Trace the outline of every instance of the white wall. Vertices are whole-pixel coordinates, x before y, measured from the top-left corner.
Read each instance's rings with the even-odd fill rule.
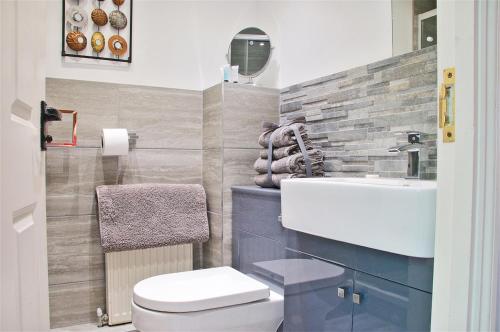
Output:
[[[413,0],[392,0],[392,21],[393,25],[392,29],[393,37],[393,54],[394,56],[407,53],[413,50]]]
[[[271,87],[281,87],[322,76],[389,57],[392,53],[391,11],[390,0],[322,1],[180,1],[134,0],[133,29],[133,61],[131,65],[83,59],[61,58],[61,17],[62,5],[60,0],[50,0],[47,30],[47,76],[51,77],[200,90],[218,83],[220,79],[219,67],[226,63],[227,48],[233,36],[245,27],[256,26],[269,33],[274,47],[270,64],[264,74],[256,80],[256,84]]]
[[[392,56],[392,39],[391,6],[390,0],[333,0],[329,1],[291,1],[259,2],[259,13],[268,13],[268,19],[273,20],[277,30],[277,47],[279,51],[279,86],[284,87],[297,83],[334,73],[354,67],[366,64]]]
[[[254,22],[254,1],[231,3],[207,3],[199,1],[170,1],[134,0],[133,25],[133,59],[130,65],[105,61],[98,61],[83,59],[61,58],[61,18],[62,4],[60,0],[53,0],[49,3],[47,56],[48,60],[47,73],[49,77],[120,83],[200,90],[205,86],[205,77],[209,76],[208,84],[215,84],[219,78],[219,67],[226,62],[225,57],[226,50],[233,36],[240,27],[244,27]]]
[[[199,58],[200,68],[200,80],[203,89],[214,85],[220,82],[220,67],[227,63],[226,55],[232,39],[236,34],[245,28],[250,27],[258,27],[267,32],[273,44],[276,37],[273,32],[275,29],[272,24],[261,24],[259,17],[267,14],[258,12],[257,1],[198,1],[195,6],[197,10],[197,16],[198,20],[197,25],[198,37],[201,54]],[[278,87],[278,75],[276,69],[272,66],[268,66],[261,76],[254,80],[257,84],[272,87]],[[276,54],[272,54],[271,64],[277,61]]]

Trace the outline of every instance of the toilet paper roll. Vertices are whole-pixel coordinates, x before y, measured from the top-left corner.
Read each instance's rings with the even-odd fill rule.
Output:
[[[128,155],[129,147],[129,138],[128,134],[127,129],[119,128],[114,128],[110,129],[102,129],[102,156],[119,156]]]

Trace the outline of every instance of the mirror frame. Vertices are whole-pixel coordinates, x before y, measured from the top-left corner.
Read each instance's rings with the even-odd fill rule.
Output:
[[[269,39],[269,56],[266,62],[262,68],[258,71],[250,75],[245,75],[240,73],[238,74],[242,77],[253,79],[260,75],[266,70],[269,65],[271,61],[270,61],[272,57],[274,48],[270,35],[260,28],[252,26],[250,26],[239,30],[231,39],[229,43],[229,46],[226,54],[226,58],[227,62],[230,66],[232,65],[230,59],[230,51],[232,42],[235,38],[241,31],[252,28],[257,29],[265,33],[265,34]]]

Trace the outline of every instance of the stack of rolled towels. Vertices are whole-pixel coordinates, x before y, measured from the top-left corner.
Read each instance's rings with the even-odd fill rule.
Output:
[[[311,175],[315,177],[324,176],[324,168],[323,153],[318,149],[314,148],[312,143],[307,134],[304,118],[299,118],[279,126],[273,123],[263,123],[263,133],[259,137],[259,145],[263,147],[257,160],[254,165],[254,169],[259,173],[255,178],[255,182],[258,186],[265,187],[280,187],[281,180],[285,179],[306,177],[306,161],[299,145],[299,140],[294,133],[297,131],[304,144],[305,149],[311,163]],[[270,178],[268,172],[268,166],[269,142],[272,138],[272,158],[271,169],[272,173]]]

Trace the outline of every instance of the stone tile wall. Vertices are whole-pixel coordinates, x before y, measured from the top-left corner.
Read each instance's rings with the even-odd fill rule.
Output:
[[[387,151],[389,147],[407,143],[406,131],[415,130],[425,133],[420,154],[420,162],[421,178],[432,179],[436,178],[437,94],[436,47],[421,50],[377,62],[288,87],[281,90],[280,103],[280,117],[281,121],[300,116],[306,116],[309,133],[315,144],[326,153],[327,176],[363,176],[368,173],[377,174],[387,177],[405,177],[407,168],[407,153],[394,154]]]
[[[104,257],[101,249],[96,212],[95,187],[104,184],[121,184],[155,182],[166,183],[202,183],[202,92],[193,91],[56,79],[48,78],[45,98],[51,107],[78,110],[78,148],[49,148],[47,152],[46,170],[47,190],[47,230],[51,327],[59,327],[96,321],[96,307],[105,307]],[[100,133],[102,128],[121,128],[136,132],[139,137],[135,147],[127,157],[102,157],[100,149]],[[55,138],[66,132],[60,123],[51,126],[50,132]],[[195,254],[195,264],[200,266],[200,249]]]
[[[203,253],[203,263],[204,267],[231,265],[232,228],[231,213],[232,198],[230,189],[234,185],[252,185],[255,173],[253,165],[258,156],[260,148],[257,142],[261,129],[262,121],[278,122],[279,96],[279,90],[263,88],[239,84],[225,83],[206,89],[203,93],[203,184],[208,195],[208,202],[211,238],[204,246]]]

